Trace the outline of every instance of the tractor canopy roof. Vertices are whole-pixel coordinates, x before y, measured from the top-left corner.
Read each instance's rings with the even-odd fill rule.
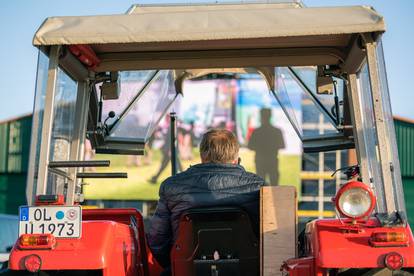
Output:
[[[300,3],[271,3],[192,5],[134,6],[130,9],[128,14],[112,15],[51,17],[45,20],[36,33],[32,43],[36,46],[65,45],[88,44],[103,62],[96,71],[129,70],[118,63],[119,68],[113,68],[107,61],[116,59],[122,56],[131,58],[132,53],[147,54],[147,59],[152,59],[150,52],[163,52],[166,57],[181,51],[270,49],[279,49],[287,55],[294,50],[297,60],[290,55],[289,61],[279,60],[282,53],[278,52],[279,59],[276,63],[271,58],[266,61],[255,60],[254,65],[267,66],[265,63],[299,65],[338,64],[345,60],[355,40],[355,34],[372,33],[374,38],[386,30],[383,17],[370,7],[364,6],[302,8]],[[167,68],[189,68],[188,64],[170,63],[164,65],[160,61],[157,65],[145,64],[146,68],[152,67]],[[227,62],[226,67],[246,67],[250,64],[232,64]],[[207,68],[209,64],[193,64],[193,68]],[[162,60],[165,56],[158,54],[158,60]]]

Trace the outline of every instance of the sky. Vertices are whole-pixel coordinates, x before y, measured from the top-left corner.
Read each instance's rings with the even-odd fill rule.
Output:
[[[37,55],[37,49],[32,46],[32,37],[45,18],[52,16],[83,15],[114,14],[124,13],[132,4],[180,2],[188,3],[191,1],[121,0],[73,0],[69,1],[47,0],[0,0],[0,121],[32,112],[36,73]],[[307,7],[320,6],[367,5],[372,6],[384,16],[388,31],[383,36],[384,49],[392,106],[394,114],[414,119],[414,110],[412,98],[412,72],[414,68],[414,56],[412,51],[414,43],[414,20],[412,11],[414,10],[414,1],[407,0],[302,0]],[[192,2],[208,2],[205,0]]]

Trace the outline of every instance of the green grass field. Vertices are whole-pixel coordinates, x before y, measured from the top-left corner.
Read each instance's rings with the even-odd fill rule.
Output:
[[[97,155],[94,160],[111,160],[111,167],[96,169],[97,172],[128,172],[128,179],[89,179],[85,181],[88,185],[84,186],[85,199],[122,200],[157,200],[159,187],[160,183],[166,178],[171,175],[171,167],[169,166],[164,171],[156,184],[152,184],[148,181],[158,170],[160,164],[161,154],[159,150],[154,150],[151,165],[142,165],[138,166],[132,165],[128,166],[128,156],[118,155]],[[300,180],[300,170],[301,166],[300,155],[285,155],[279,154],[279,161],[280,185],[293,185],[299,188]],[[255,172],[254,161],[254,152],[244,149],[240,149],[240,156],[242,160],[242,164],[247,171]],[[200,162],[199,157],[192,160],[182,162],[184,169]],[[198,156],[198,152],[194,150],[194,156]]]

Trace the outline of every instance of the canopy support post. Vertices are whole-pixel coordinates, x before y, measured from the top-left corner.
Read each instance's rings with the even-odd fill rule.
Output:
[[[348,77],[348,87],[347,91],[349,99],[350,107],[350,112],[353,128],[353,133],[357,158],[362,178],[362,182],[368,184],[373,187],[372,179],[370,179],[368,163],[367,156],[368,155],[366,149],[362,123],[363,119],[361,114],[362,110],[361,107],[362,107],[360,99],[358,95],[357,85],[357,78],[356,74],[350,74]]]
[[[90,96],[89,93],[89,85],[88,81],[82,81],[78,83],[78,86],[74,126],[74,130],[75,130],[72,142],[70,147],[70,151],[69,160],[83,160],[84,156],[84,145],[86,129],[89,103]],[[76,196],[80,189],[78,185],[77,172],[78,168],[69,168],[69,175],[71,180],[68,180],[68,185],[66,193],[66,204],[73,205],[77,201]]]

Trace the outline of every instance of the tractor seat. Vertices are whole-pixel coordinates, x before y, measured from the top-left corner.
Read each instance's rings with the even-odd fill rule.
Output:
[[[172,275],[194,275],[201,276],[206,275],[210,276],[233,275],[248,275],[250,276],[259,275],[259,245],[258,240],[253,231],[251,222],[249,216],[244,210],[234,207],[221,207],[219,208],[205,208],[191,209],[184,214],[180,220],[177,239],[172,248],[171,255],[171,265]]]

